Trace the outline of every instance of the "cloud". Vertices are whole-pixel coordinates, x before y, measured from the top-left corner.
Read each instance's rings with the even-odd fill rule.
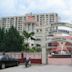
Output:
[[[0,0],[0,16],[4,16],[19,15],[25,15],[23,14],[31,12],[36,13],[43,13],[41,12],[45,13],[43,12],[47,13],[51,12],[55,12],[59,14],[60,17],[61,15],[62,20],[65,21],[70,21],[72,17],[72,8],[71,3],[72,5],[72,0],[67,1],[69,0]]]
[[[10,15],[14,13],[16,9],[16,1],[14,0],[0,0],[0,12],[4,13],[1,15],[5,16],[3,15],[7,16],[5,15]]]
[[[29,7],[28,8],[33,10],[37,9],[38,11],[38,9],[43,10],[50,9],[50,10],[55,8],[56,9],[62,8],[63,9],[66,7],[64,1],[62,0],[31,0],[29,4],[28,2]],[[28,1],[30,0],[26,0]]]

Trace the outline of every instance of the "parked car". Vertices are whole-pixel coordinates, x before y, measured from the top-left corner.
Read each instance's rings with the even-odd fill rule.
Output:
[[[19,65],[19,61],[17,59],[9,57],[8,55],[0,55],[0,68],[3,69],[7,67],[18,66]]]

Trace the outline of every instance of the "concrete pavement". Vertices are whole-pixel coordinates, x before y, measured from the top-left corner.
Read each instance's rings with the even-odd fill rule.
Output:
[[[24,65],[20,65],[16,67],[7,68],[2,70],[0,70],[0,72],[72,72],[72,66],[68,65],[32,65],[31,67],[25,68],[25,66]]]

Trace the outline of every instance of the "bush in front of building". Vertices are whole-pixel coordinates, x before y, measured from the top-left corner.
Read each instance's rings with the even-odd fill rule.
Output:
[[[29,52],[41,52],[41,48],[33,47],[31,48],[29,48]]]

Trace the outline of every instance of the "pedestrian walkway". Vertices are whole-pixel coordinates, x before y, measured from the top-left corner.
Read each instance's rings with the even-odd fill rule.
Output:
[[[1,70],[0,71],[1,72],[72,72],[72,66],[68,65],[32,65],[31,67],[25,68],[25,66],[24,65],[20,65],[20,66],[8,68]]]

